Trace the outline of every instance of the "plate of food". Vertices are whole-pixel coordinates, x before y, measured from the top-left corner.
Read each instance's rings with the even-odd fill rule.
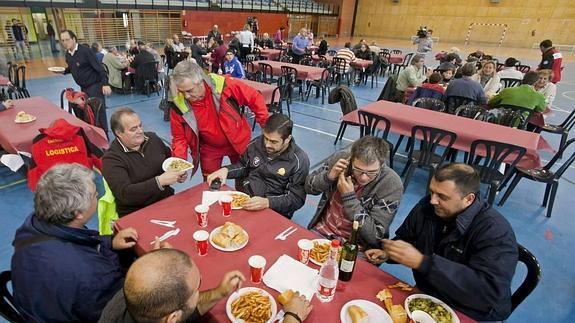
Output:
[[[440,300],[434,297],[424,294],[414,294],[407,297],[404,304],[407,313],[410,318],[412,318],[412,312],[417,310],[422,311],[428,314],[438,323],[460,323],[459,319],[455,312],[450,307]]]
[[[61,73],[65,71],[65,67],[53,66],[55,67],[48,67],[48,70],[52,72]]]
[[[250,196],[248,194],[241,192],[237,191],[233,191],[229,193],[233,197],[232,204],[232,209],[237,210],[237,209],[241,209],[243,208],[243,204],[249,200]]]
[[[384,309],[375,303],[365,300],[352,300],[343,305],[340,312],[340,319],[342,323],[393,323],[392,319]]]
[[[327,239],[312,239],[313,246],[310,252],[309,256],[309,260],[313,263],[320,266],[324,264],[328,257],[331,245],[331,241]]]
[[[273,297],[265,290],[253,287],[245,287],[230,295],[226,303],[226,313],[231,322],[238,323],[242,322],[257,323],[272,323],[277,313],[277,305]]]
[[[240,226],[234,223],[230,222],[226,222],[224,225],[216,228],[210,233],[209,240],[211,245],[218,250],[230,252],[239,250],[245,247],[249,240],[249,236],[245,230]]]
[[[17,123],[27,123],[32,122],[36,120],[36,117],[23,111],[19,111],[16,116],[14,122]]]
[[[162,164],[162,169],[165,171],[186,171],[194,168],[193,164],[183,159],[176,157],[168,157]]]

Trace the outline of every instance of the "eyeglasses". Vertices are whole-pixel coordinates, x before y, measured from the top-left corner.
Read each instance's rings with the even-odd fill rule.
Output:
[[[378,175],[381,169],[370,171],[366,171],[352,166],[352,169],[355,174],[359,176],[363,175],[367,175],[368,177],[372,178]]]

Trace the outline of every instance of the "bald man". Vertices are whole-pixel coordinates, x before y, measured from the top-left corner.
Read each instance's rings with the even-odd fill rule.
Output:
[[[119,291],[105,307],[99,322],[114,323],[137,323],[165,322],[169,323],[190,322],[198,322],[201,316],[206,313],[219,301],[241,287],[245,277],[240,271],[232,271],[225,274],[218,287],[205,291],[199,292],[201,276],[198,268],[187,254],[178,250],[165,248],[152,251],[136,260],[130,268],[126,276],[123,290]],[[295,315],[304,321],[312,308],[308,301],[302,296],[296,295],[291,302],[284,307],[284,311],[295,314],[286,317],[285,323],[293,323],[297,322]]]

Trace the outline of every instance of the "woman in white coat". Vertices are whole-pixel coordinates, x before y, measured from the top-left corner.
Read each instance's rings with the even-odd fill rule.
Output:
[[[500,90],[501,86],[500,79],[496,72],[496,64],[492,61],[488,61],[483,63],[482,69],[478,71],[478,73],[472,76],[472,79],[480,83],[482,86],[487,99],[489,99],[493,96]]]

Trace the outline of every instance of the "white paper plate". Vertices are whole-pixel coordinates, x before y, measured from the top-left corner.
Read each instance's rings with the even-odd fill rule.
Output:
[[[236,194],[247,196],[249,199],[249,195],[245,193],[238,191],[231,191],[230,190],[229,195]],[[243,207],[241,206],[235,206],[237,207],[232,206],[233,211],[234,210],[243,209]]]
[[[52,72],[63,72],[65,71],[65,67],[60,67],[54,66],[56,67],[48,67],[48,70]]]
[[[411,312],[408,306],[412,299],[423,298],[429,299],[435,303],[441,305],[445,308],[451,313],[452,317],[452,323],[460,323],[460,321],[456,313],[447,305],[442,301],[432,296],[424,294],[414,294],[409,296],[405,299],[404,306],[407,313],[410,318],[412,317]]]
[[[328,243],[326,244],[331,244],[331,241],[327,239],[313,239],[311,243],[316,242],[323,244]],[[322,266],[323,264],[323,262],[319,262],[314,259],[310,256],[309,259],[309,261],[319,266]]]
[[[340,312],[340,318],[342,323],[352,323],[352,320],[348,312],[348,308],[352,305],[360,306],[368,315],[368,319],[365,323],[394,323],[389,315],[383,308],[376,304],[372,302],[365,300],[358,299],[356,300],[352,300],[343,305]]]
[[[212,246],[216,249],[221,250],[219,251],[231,252],[239,250],[245,247],[249,241],[249,236],[246,231],[242,229],[244,234],[247,236],[245,243],[235,248],[224,248],[214,243],[212,239],[214,235],[218,234],[221,229],[224,226],[220,226],[211,231],[211,232],[209,236],[209,241]]]
[[[245,287],[236,292],[231,294],[226,303],[226,311],[227,315],[231,322],[238,323],[242,323],[245,321],[241,319],[237,319],[232,315],[231,308],[232,303],[242,295],[254,291],[258,291],[269,298],[271,302],[271,311],[272,311],[270,319],[265,323],[270,323],[274,322],[274,320],[277,314],[277,305],[274,298],[266,291],[262,289],[254,287]]]
[[[29,123],[35,121],[37,118],[35,116],[31,116],[33,117],[27,120],[23,121],[22,121],[15,119],[14,122],[20,124]]]
[[[186,171],[192,169],[193,169],[193,164],[183,159],[176,157],[168,157],[162,164],[162,168],[164,171],[168,171],[168,168],[171,163],[176,160],[184,161],[185,162],[191,165],[191,166],[187,168],[182,170],[182,171]]]

